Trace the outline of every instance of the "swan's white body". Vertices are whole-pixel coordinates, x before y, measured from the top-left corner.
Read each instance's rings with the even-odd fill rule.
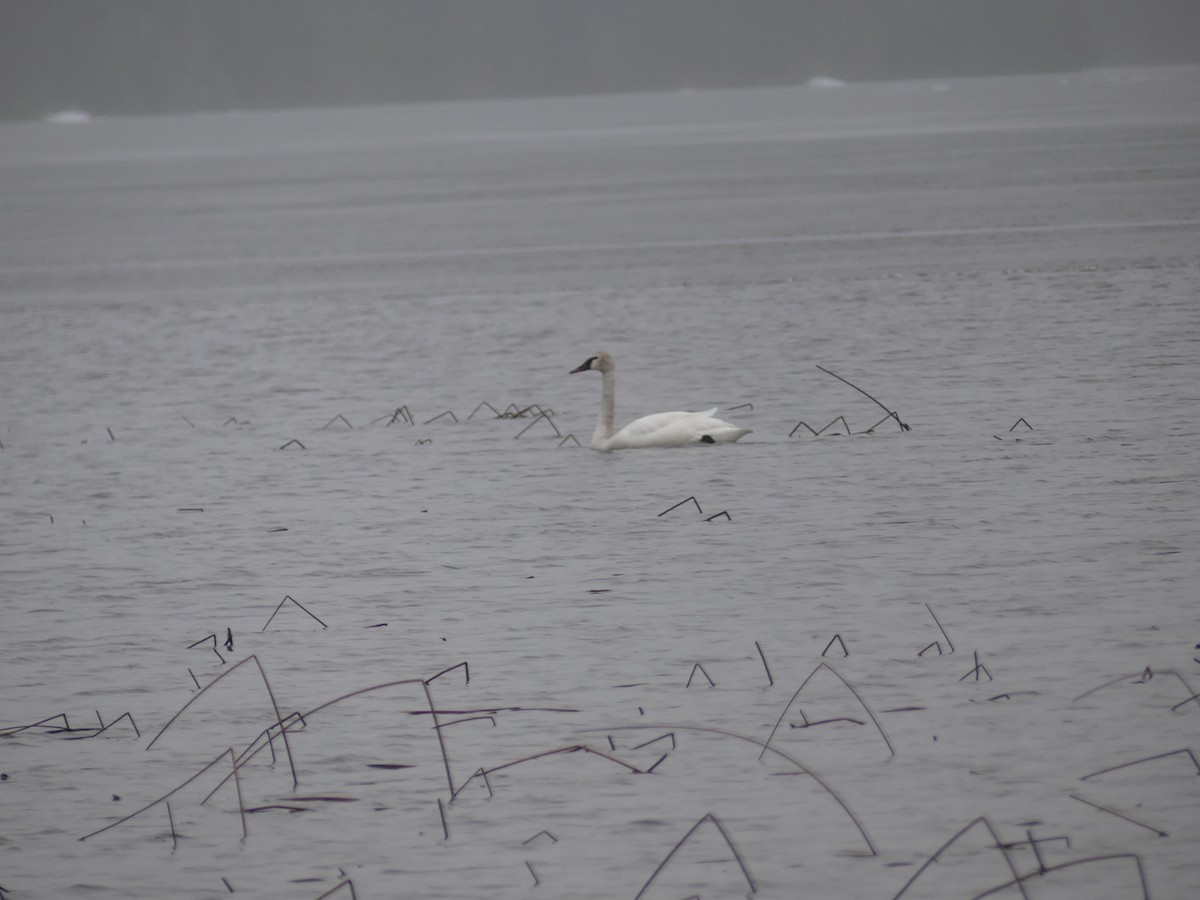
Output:
[[[614,434],[615,400],[615,365],[610,354],[598,351],[572,372],[591,370],[598,371],[603,375],[602,399],[596,427],[591,442],[591,448],[600,451],[656,447],[680,446],[692,444],[733,442],[750,433],[750,429],[741,428],[714,417],[717,407],[701,412],[674,411],[651,414],[635,420]]]

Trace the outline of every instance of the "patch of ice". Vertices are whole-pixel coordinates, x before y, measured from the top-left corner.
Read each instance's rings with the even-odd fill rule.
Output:
[[[84,111],[71,109],[72,110],[64,110],[47,116],[46,121],[51,123],[60,124],[68,124],[89,122],[93,119],[90,114]]]

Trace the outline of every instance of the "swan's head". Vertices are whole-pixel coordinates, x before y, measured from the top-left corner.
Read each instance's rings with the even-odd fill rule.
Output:
[[[571,370],[571,374],[588,370],[593,370],[605,373],[613,370],[614,364],[612,357],[607,352],[599,351],[590,356],[585,362],[575,369]]]

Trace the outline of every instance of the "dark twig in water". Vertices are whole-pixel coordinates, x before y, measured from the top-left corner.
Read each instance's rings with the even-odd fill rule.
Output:
[[[582,445],[573,433],[569,433],[565,435],[559,443],[558,446],[561,447],[569,440],[574,441],[576,446],[581,447]]]
[[[527,867],[534,880],[534,886],[536,887],[540,884],[540,880],[537,875],[532,865],[529,860],[525,860],[525,864]]]
[[[757,886],[744,860],[726,830],[713,813],[709,812],[694,824],[677,844],[671,850],[654,871],[647,881],[635,896],[635,900],[640,900],[644,895],[650,886],[679,850],[706,821],[715,826],[740,868],[749,886],[751,895],[757,891]]]
[[[922,656],[931,649],[936,648],[938,652],[938,655],[943,655],[940,641],[934,641],[918,652],[918,657]]]
[[[836,378],[870,399],[886,412],[890,415],[896,416],[896,419],[903,431],[909,431],[912,429],[907,424],[900,420],[897,414],[873,396],[861,388],[839,375],[817,364],[817,368]]]
[[[329,627],[317,616],[289,595],[284,597],[277,606],[260,631],[264,632],[284,604],[290,601],[302,610],[325,628]],[[214,646],[215,644],[215,635],[214,637]]]
[[[448,416],[456,423],[460,422],[455,415],[452,410],[447,409],[422,423],[423,425],[427,425],[444,417]]]
[[[307,450],[306,449],[305,445],[300,441],[296,439],[290,440],[278,449],[283,450],[293,445],[299,446],[298,447],[303,450]]]
[[[748,402],[736,406],[730,407],[729,410],[730,412],[739,410],[744,409],[748,409],[752,411],[754,408],[753,403]]]
[[[1009,432],[1013,431],[1018,425],[1024,423],[1028,429],[1028,430],[1033,431],[1033,427],[1027,420],[1023,418],[1020,418],[1010,427]]]
[[[724,516],[728,521],[732,521],[728,511],[722,511],[706,518],[706,521],[712,521],[722,516]]]
[[[442,800],[439,796],[437,799],[438,810],[443,830],[444,839],[449,841],[449,836],[450,838],[444,805]]]
[[[325,430],[339,420],[341,420],[349,429],[353,430],[353,426],[344,415],[338,414],[323,426],[321,430]]]
[[[703,515],[703,511],[700,506],[700,505],[694,496],[690,496],[677,503],[665,510],[659,513],[658,518],[669,513],[681,506],[689,502],[694,503],[699,513]]]
[[[691,684],[696,672],[699,671],[708,681],[711,687],[715,687],[715,683],[700,663],[695,663],[692,669],[685,687],[690,687]]]

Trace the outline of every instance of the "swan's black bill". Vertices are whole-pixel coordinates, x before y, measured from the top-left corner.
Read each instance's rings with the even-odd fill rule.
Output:
[[[572,370],[569,374],[572,374],[591,369],[591,364],[595,361],[597,357],[593,356],[587,359],[583,364]]]

